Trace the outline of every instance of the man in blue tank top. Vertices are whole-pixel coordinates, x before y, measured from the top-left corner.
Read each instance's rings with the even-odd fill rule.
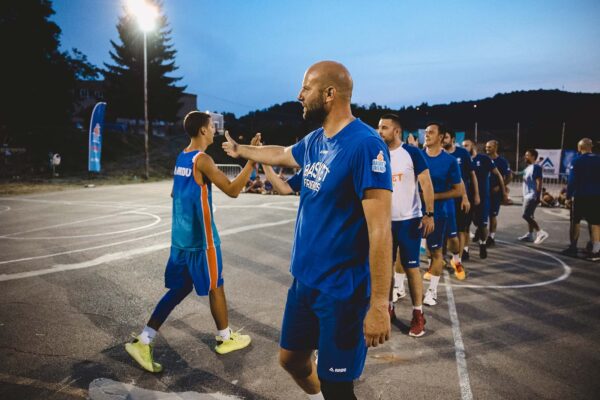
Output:
[[[322,61],[306,70],[298,100],[303,104],[303,117],[322,124],[322,128],[313,131],[293,146],[240,146],[229,137],[222,147],[230,156],[247,158],[261,163],[302,169],[302,185],[291,260],[291,270],[294,280],[288,294],[280,342],[280,363],[302,389],[314,399],[356,399],[352,382],[361,375],[366,358],[367,347],[384,343],[390,336],[390,320],[388,312],[388,297],[391,280],[391,202],[392,184],[388,148],[375,130],[354,117],[351,112],[352,79],[347,69],[335,61]],[[313,350],[319,348],[318,367],[311,358]]]
[[[150,372],[161,372],[162,366],[153,360],[153,343],[159,329],[173,309],[194,289],[199,296],[209,296],[210,309],[217,327],[216,345],[215,351],[222,355],[248,346],[251,340],[249,336],[233,332],[229,328],[227,307],[223,284],[220,240],[213,217],[212,196],[212,182],[229,197],[236,197],[240,193],[252,172],[254,163],[248,162],[240,174],[232,182],[218,169],[211,157],[204,152],[214,141],[215,127],[209,114],[193,110],[184,118],[184,129],[190,137],[190,144],[177,158],[174,170],[172,225],[172,244],[165,274],[165,286],[169,289],[159,302],[143,330],[132,343],[125,344],[126,350],[139,365]]]

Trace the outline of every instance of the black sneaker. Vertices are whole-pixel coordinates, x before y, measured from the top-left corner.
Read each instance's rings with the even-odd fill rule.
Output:
[[[490,236],[489,235],[486,241],[486,245],[487,247],[491,247],[495,246],[495,242],[494,238],[493,238]]]
[[[484,243],[480,243],[479,248],[479,255],[481,259],[483,259],[487,258],[487,251],[486,244]]]
[[[590,261],[599,261],[600,259],[600,251],[594,253],[590,253],[590,254],[586,259]]]
[[[466,250],[463,250],[462,256],[461,259],[463,261],[468,261],[470,257],[469,254],[470,253]]]
[[[573,257],[577,257],[578,253],[578,249],[575,247],[569,246],[569,247],[562,251],[561,252],[562,255]]]

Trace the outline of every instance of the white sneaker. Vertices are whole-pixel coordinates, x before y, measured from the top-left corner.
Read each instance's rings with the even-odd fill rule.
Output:
[[[424,298],[423,303],[429,306],[433,306],[437,304],[437,291],[432,290],[428,289],[426,293]]]
[[[525,235],[518,237],[518,239],[519,241],[532,242],[534,241],[532,233],[526,233]]]
[[[545,231],[542,230],[538,231],[534,244],[540,244],[544,241],[549,237],[549,234]]]
[[[406,297],[406,290],[404,289],[401,290],[399,287],[394,287],[393,289],[392,300],[395,304],[399,299]]]

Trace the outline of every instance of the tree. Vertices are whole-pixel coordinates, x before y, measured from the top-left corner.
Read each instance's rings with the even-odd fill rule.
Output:
[[[49,19],[54,13],[50,1],[45,0],[0,1],[0,35],[3,39],[3,59],[0,65],[0,140],[32,145],[40,138],[47,140],[54,134],[58,134],[70,125],[70,118],[75,97],[74,89],[77,77],[93,78],[97,75],[97,69],[87,61],[86,56],[74,48],[73,55],[59,51],[61,29]],[[35,139],[28,139],[31,134]]]
[[[144,69],[143,48],[143,33],[138,27],[135,17],[126,13],[118,20],[117,29],[121,44],[110,41],[113,49],[109,54],[114,64],[104,64],[105,68],[103,72],[107,85],[107,100],[110,105],[109,112],[112,117],[123,117],[141,120],[144,116],[143,89],[143,73]],[[175,121],[177,113],[181,105],[179,100],[186,87],[175,85],[182,78],[169,76],[173,72],[178,69],[174,61],[176,53],[171,42],[171,31],[168,27],[167,17],[161,14],[157,22],[157,29],[147,33],[148,81],[148,104],[150,121]]]

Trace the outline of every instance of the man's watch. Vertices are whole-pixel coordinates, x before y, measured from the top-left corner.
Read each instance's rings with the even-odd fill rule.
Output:
[[[425,212],[424,215],[425,216],[433,218],[434,216],[434,212]]]

